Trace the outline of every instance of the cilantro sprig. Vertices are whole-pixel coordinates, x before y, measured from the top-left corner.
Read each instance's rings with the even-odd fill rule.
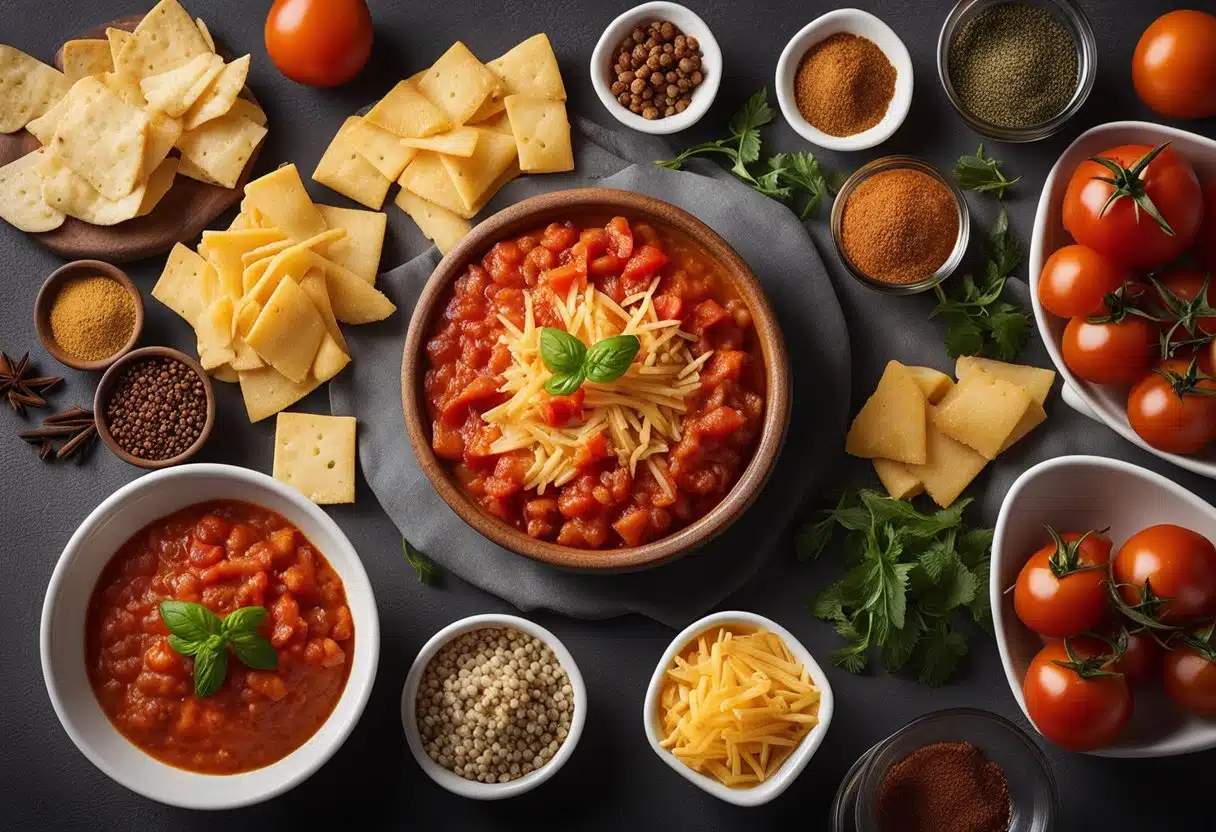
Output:
[[[756,174],[748,167],[760,161],[762,148],[760,128],[774,120],[775,112],[767,101],[767,88],[763,88],[748,99],[744,106],[732,116],[728,123],[729,136],[690,147],[671,159],[655,161],[658,166],[678,171],[688,159],[705,155],[717,156],[730,163],[730,172],[760,193],[797,208],[802,220],[808,219],[827,196],[835,191],[820,167],[817,159],[810,152],[780,153],[769,156],[764,163],[762,172]]]
[[[277,668],[277,654],[273,646],[257,629],[268,613],[263,606],[240,607],[222,619],[202,604],[167,599],[159,605],[159,615],[171,634],[168,638],[169,647],[181,655],[194,657],[194,694],[204,698],[218,690],[227,674],[229,649],[245,665],[253,669],[270,670]]]
[[[998,200],[1002,200],[1007,190],[1013,187],[1022,178],[1019,176],[1009,180],[1002,172],[1003,162],[985,155],[983,144],[980,144],[975,156],[963,156],[959,158],[954,171],[955,180],[960,188],[981,193],[993,192]]]
[[[848,572],[813,598],[809,606],[816,617],[830,622],[849,644],[831,653],[832,662],[854,673],[863,671],[875,650],[888,673],[911,667],[921,682],[935,687],[947,681],[968,651],[964,636],[955,626],[956,611],[967,611],[975,622],[990,625],[988,582],[992,529],[968,528],[962,518],[971,499],[960,499],[949,508],[924,515],[909,503],[864,488],[851,497],[842,496],[836,506],[802,528],[796,539],[799,560],[817,559],[828,546],[837,527],[845,529]]]

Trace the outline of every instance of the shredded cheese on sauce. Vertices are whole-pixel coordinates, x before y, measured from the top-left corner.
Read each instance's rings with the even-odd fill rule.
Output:
[[[510,350],[514,363],[504,371],[500,392],[510,395],[506,401],[481,415],[485,422],[499,427],[502,435],[489,446],[494,454],[530,449],[535,458],[525,477],[524,487],[543,495],[547,487],[564,485],[576,477],[575,453],[597,434],[604,434],[609,449],[632,476],[643,463],[670,497],[675,495],[663,456],[679,439],[687,400],[701,388],[700,371],[713,351],[694,357],[687,344],[696,338],[680,329],[680,320],[660,320],[653,301],[660,278],[655,278],[646,291],[626,297],[621,305],[591,285],[581,292],[575,282],[565,298],[554,296],[552,305],[567,331],[589,347],[602,339],[620,334],[635,334],[642,344],[637,358],[622,377],[608,384],[584,382],[583,422],[555,428],[544,420],[545,383],[552,375],[542,360],[531,293],[524,293],[525,309],[522,329],[504,315],[497,316],[505,331],[500,339]]]

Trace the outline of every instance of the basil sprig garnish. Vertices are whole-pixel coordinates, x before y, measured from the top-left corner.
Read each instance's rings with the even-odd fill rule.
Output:
[[[194,694],[204,698],[217,691],[227,674],[229,648],[246,667],[262,670],[277,669],[277,654],[270,642],[257,631],[268,611],[262,606],[241,607],[222,619],[206,607],[197,603],[167,600],[159,605],[160,616],[171,634],[168,638],[169,645],[178,654],[194,657]]]
[[[634,335],[618,335],[600,340],[589,349],[577,338],[558,328],[543,327],[540,334],[540,352],[545,365],[554,375],[545,382],[545,390],[553,395],[568,396],[577,391],[585,380],[601,384],[613,382],[625,373],[640,349],[640,340]]]

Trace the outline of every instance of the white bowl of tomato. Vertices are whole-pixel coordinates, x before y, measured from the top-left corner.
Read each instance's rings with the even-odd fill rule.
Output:
[[[89,760],[118,783],[155,801],[191,809],[227,809],[264,801],[295,786],[315,772],[340,747],[362,714],[375,679],[379,650],[379,623],[372,589],[355,549],[333,520],[297,491],[259,472],[226,465],[190,464],[149,474],[121,488],[93,510],[69,540],[53,572],[43,605],[40,639],[43,674],[51,702],[68,735]]]
[[[1039,732],[1061,747],[1108,757],[1157,757],[1181,755],[1216,747],[1216,649],[1209,630],[1216,605],[1216,508],[1159,474],[1119,460],[1090,456],[1068,456],[1042,462],[1025,472],[1007,492],[995,529],[989,590],[997,642],[1009,686],[1020,707]]]
[[[1214,375],[1216,317],[1206,314],[1216,300],[1216,291],[1203,289],[1216,265],[1216,140],[1174,128],[1143,122],[1114,122],[1087,130],[1064,152],[1050,172],[1041,195],[1031,243],[1029,266],[1034,315],[1047,351],[1066,381],[1062,396],[1071,406],[1102,422],[1133,443],[1187,470],[1216,479],[1216,383],[1204,377]],[[1129,181],[1128,193],[1112,200],[1113,185],[1098,178]],[[1168,336],[1168,362],[1162,341]]]

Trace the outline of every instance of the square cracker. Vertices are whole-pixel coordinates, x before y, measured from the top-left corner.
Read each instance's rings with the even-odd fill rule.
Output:
[[[935,410],[934,423],[945,435],[974,449],[987,459],[994,459],[1004,446],[1034,401],[1032,395],[1024,388],[997,377],[980,368],[963,377],[941,401]]]
[[[230,114],[208,122],[195,130],[183,132],[177,144],[183,158],[187,159],[222,186],[228,188],[234,188],[246,165],[267,132],[266,128],[256,124],[243,116]]]
[[[1045,404],[1055,380],[1056,375],[1054,371],[1033,366],[1008,363],[986,358],[971,356],[961,356],[956,361],[955,374],[960,381],[976,370],[982,370],[995,377],[1003,379],[1026,389],[1040,406]]]
[[[53,155],[82,177],[106,199],[117,201],[129,195],[136,186],[142,173],[149,118],[144,111],[127,103],[95,77],[82,79],[73,86],[50,146]]]
[[[0,133],[11,133],[21,129],[29,122],[45,113],[68,92],[71,84],[63,73],[10,46],[0,44]]]
[[[280,281],[245,338],[246,343],[266,362],[293,382],[301,383],[308,377],[318,348],[326,332],[325,323],[309,296],[294,279],[285,279]]]
[[[318,208],[330,228],[344,228],[347,232],[346,238],[332,243],[326,251],[326,257],[350,270],[373,285],[379,270],[382,250],[386,232],[387,216],[383,212],[352,209],[318,204]]]
[[[922,464],[907,464],[906,468],[909,474],[919,480],[930,497],[942,508],[947,508],[958,498],[987,464],[985,457],[963,443],[958,442],[941,432],[930,417],[927,429],[926,445],[927,449],[926,462]]]
[[[294,487],[316,504],[353,503],[355,498],[356,418],[282,412],[277,415],[273,472],[274,478]]]
[[[170,253],[160,277],[151,292],[152,296],[176,313],[194,327],[201,314],[213,301],[215,287],[219,282],[213,266],[202,257],[182,243],[176,243]]]
[[[186,113],[211,85],[224,67],[223,60],[217,55],[206,53],[197,56],[176,68],[159,74],[143,78],[140,82],[140,89],[149,106],[173,117],[179,117]]]
[[[455,213],[428,201],[403,188],[395,198],[395,204],[403,210],[415,223],[423,234],[436,245],[441,253],[445,254],[461,239],[469,233],[471,226],[468,221]]]
[[[111,57],[111,69],[115,66],[119,55],[128,42],[134,38],[133,34],[127,30],[110,27],[105,30],[106,37]]]
[[[564,102],[511,94],[504,100],[518,151],[521,171],[528,173],[546,173],[568,171],[575,169],[571,141],[571,133]]]
[[[189,130],[229,113],[245,84],[250,66],[250,56],[246,55],[225,65],[202,95],[194,103],[184,117],[184,128]],[[260,123],[256,117],[249,120],[265,125],[265,118],[263,113]]]
[[[475,152],[479,134],[477,128],[466,126],[460,126],[444,133],[422,138],[401,138],[397,140],[404,146],[421,150],[427,150],[448,155],[464,157],[470,156]]]
[[[338,321],[350,324],[364,324],[386,319],[396,311],[396,307],[390,299],[351,271],[314,252],[309,252],[310,265],[325,272],[333,313]]]
[[[503,172],[516,162],[518,154],[515,138],[483,129],[479,135],[477,148],[472,156],[467,158],[439,156],[451,179],[454,187],[467,211],[475,212],[483,197]]]
[[[40,149],[19,158],[0,168],[0,218],[22,231],[33,233],[51,231],[63,224],[66,215],[47,204],[43,196],[41,185],[40,162],[45,150]]]
[[[386,177],[356,149],[349,139],[349,130],[358,117],[349,117],[331,141],[312,175],[312,179],[353,200],[374,210],[379,210],[383,204],[392,181]]]
[[[501,82],[497,76],[483,65],[462,42],[457,41],[427,71],[418,83],[418,91],[444,112],[453,124],[464,124],[476,113],[491,93],[500,87]]]
[[[242,203],[242,210],[251,214],[261,215],[270,226],[279,228],[289,236],[297,240],[305,240],[326,230],[328,226],[324,218],[312,201],[302,181],[297,167],[292,163],[283,166],[248,183],[245,188],[245,199]]]
[[[62,61],[64,74],[71,83],[82,78],[105,73],[113,70],[113,61],[108,41],[99,39],[79,39],[66,42],[62,48]]]
[[[147,181],[140,182],[131,192],[118,200],[108,199],[92,187],[87,180],[69,167],[59,158],[49,153],[44,153],[40,163],[43,197],[50,206],[66,214],[94,225],[109,226],[137,217],[146,192]]]
[[[318,387],[320,383],[311,376],[301,383],[292,382],[272,367],[263,366],[255,369],[239,371],[240,387],[250,422],[257,422],[275,414],[303,398]]]
[[[453,125],[441,109],[434,104],[414,86],[406,81],[400,81],[366,115],[367,121],[401,137],[424,137],[450,129]]]
[[[348,123],[346,140],[352,147],[373,165],[382,175],[390,180],[395,180],[418,152],[415,148],[404,145],[399,137],[361,118],[356,118]]]
[[[557,101],[565,101],[567,97],[557,60],[546,34],[540,33],[525,40],[498,58],[489,62],[487,66],[502,79],[505,95],[523,95]]]
[[[116,69],[140,79],[175,69],[198,55],[212,52],[192,18],[176,0],[160,0],[143,18],[115,60]]]
[[[926,433],[927,427],[926,396],[907,367],[895,361],[890,361],[872,394],[855,417],[846,437],[846,453],[863,458],[883,458],[905,463],[924,464],[927,459]]]
[[[398,181],[402,188],[411,192],[425,200],[463,217],[472,217],[469,209],[461,198],[450,175],[439,154],[427,151],[423,151],[406,167]]]

